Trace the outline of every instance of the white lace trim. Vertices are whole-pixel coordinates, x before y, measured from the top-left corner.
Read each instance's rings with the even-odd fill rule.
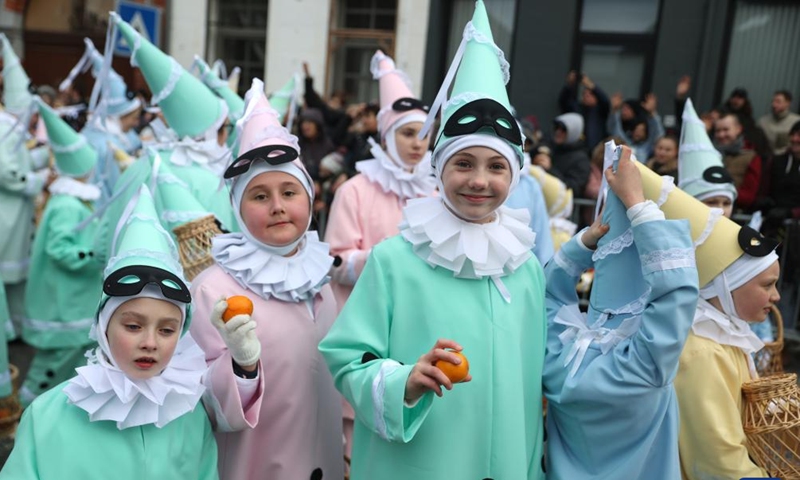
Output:
[[[378,373],[373,380],[372,385],[373,413],[375,425],[379,435],[385,440],[390,441],[387,431],[384,404],[386,377],[399,368],[400,364],[393,360],[383,360]]]
[[[164,210],[160,217],[164,222],[171,223],[182,223],[187,222],[210,215],[209,213],[204,211],[184,211]]]
[[[609,255],[616,255],[626,248],[630,247],[633,243],[634,238],[632,229],[628,228],[625,232],[607,243],[599,247],[593,254],[593,261],[597,261],[605,258]]]
[[[189,188],[187,184],[182,180],[175,175],[171,173],[166,173],[159,171],[157,174],[157,183],[162,184],[172,184],[179,185],[183,187]]]
[[[691,330],[698,336],[712,340],[720,344],[741,348],[747,355],[749,369],[752,377],[757,378],[757,372],[752,358],[752,354],[762,349],[764,344],[752,330],[749,324],[740,318],[727,315],[717,309],[706,300],[699,298]]]
[[[496,212],[497,218],[491,223],[477,224],[461,220],[446,208],[441,198],[435,196],[409,200],[403,211],[404,219],[400,225],[400,233],[413,247],[415,253],[432,267],[441,267],[453,272],[455,277],[466,278],[500,277],[512,273],[530,258],[536,235],[529,227],[529,214],[527,209],[514,210],[501,206]]]
[[[640,258],[644,274],[649,274],[658,271],[662,271],[681,268],[692,268],[696,266],[695,255],[694,248],[674,248],[665,250],[657,250],[644,255]]]
[[[134,43],[131,49],[130,62],[132,67],[139,67],[138,61],[136,60],[137,54],[141,46],[141,36],[137,34],[134,37]]]
[[[372,146],[370,151],[375,158],[371,160],[364,160],[356,163],[356,169],[372,182],[378,185],[385,193],[393,193],[403,200],[431,195],[436,187],[435,180],[431,175],[432,169],[430,159],[430,152],[426,153],[425,157],[416,165],[413,172],[408,172],[398,166],[379,145],[370,139]]]
[[[289,302],[298,302],[312,299],[330,279],[328,275],[334,259],[329,254],[330,249],[327,243],[320,242],[316,231],[307,231],[298,252],[289,258],[268,253],[257,245],[250,241],[241,233],[224,234],[215,236],[212,241],[212,255],[219,266],[242,286],[267,299],[272,297]]]
[[[377,53],[373,56],[370,63],[370,70],[374,80],[378,80],[387,74],[394,73],[400,78],[410,90],[412,87],[412,83],[406,73],[401,70],[397,69],[394,60],[382,53],[383,52]],[[385,59],[391,61],[391,68],[384,71],[380,70],[380,62]]]
[[[585,269],[581,267],[575,262],[570,259],[563,253],[563,249],[561,249],[554,255],[553,259],[557,265],[569,275],[573,277],[578,277],[582,274]]]
[[[497,100],[489,95],[479,92],[475,92],[467,91],[458,94],[452,97],[445,102],[442,108],[445,111],[450,108],[469,103],[477,100],[484,99]]]
[[[61,194],[71,196],[86,201],[95,201],[101,197],[101,190],[95,185],[81,182],[70,177],[62,176],[54,181],[48,188],[49,192],[54,195]]]
[[[661,207],[667,200],[670,193],[674,190],[675,186],[673,177],[665,174],[662,178],[662,184],[661,188],[660,195],[656,203],[658,207]]]
[[[723,210],[716,208],[711,208],[709,216],[707,220],[706,225],[703,231],[697,239],[693,243],[694,247],[696,248],[703,244],[706,241],[713,231],[714,227],[719,220],[723,215]]]
[[[679,153],[704,152],[712,152],[720,158],[723,156],[710,144],[698,143],[685,143],[680,145],[679,149]]]
[[[503,76],[504,84],[508,84],[510,77],[510,67],[509,63],[506,59],[503,51],[494,43],[492,39],[488,37],[476,29],[470,20],[465,27],[463,34],[463,38],[467,40],[474,40],[479,43],[486,45],[493,49],[497,57]]]
[[[112,365],[99,347],[87,353],[88,365],[76,369],[77,373],[63,390],[70,403],[86,411],[91,421],[114,420],[119,430],[142,425],[153,424],[160,429],[173,420],[194,410],[206,390],[201,381],[207,370],[204,353],[188,333],[179,340],[175,351],[167,367],[158,375],[146,380],[132,380],[118,368]]]
[[[65,154],[76,152],[82,148],[87,145],[86,138],[82,135],[78,134],[78,140],[70,145],[60,145],[53,143],[50,144],[50,148],[54,153]]]
[[[300,153],[300,149],[297,136],[290,133],[283,127],[279,125],[266,125],[264,128],[260,129],[258,133],[244,148],[240,149],[239,155],[241,155],[263,144],[265,140],[272,139],[278,139],[290,145]],[[277,117],[277,112],[273,109],[271,109],[275,114]],[[252,114],[255,115],[256,111]]]
[[[164,87],[151,98],[151,104],[156,105],[171,95],[184,72],[182,67],[174,58],[170,57],[170,64],[171,68],[169,77]]]

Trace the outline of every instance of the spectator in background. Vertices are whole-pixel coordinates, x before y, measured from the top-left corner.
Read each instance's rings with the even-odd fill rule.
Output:
[[[335,150],[335,146],[326,133],[324,129],[324,121],[322,113],[318,110],[313,108],[306,108],[301,113],[299,118],[298,139],[303,163],[312,179],[316,181],[319,179],[319,165],[323,157]]]
[[[674,101],[674,114],[675,120],[674,131],[678,134],[680,133],[682,126],[682,113],[691,88],[691,77],[687,75],[683,75],[678,81],[676,87],[676,91]]]
[[[763,131],[758,127],[752,113],[753,109],[748,97],[748,93],[746,89],[740,87],[733,90],[730,96],[723,106],[722,110],[726,110],[736,114],[742,129],[743,136],[753,150],[754,150],[762,157],[768,156],[770,152],[768,143]]]
[[[760,188],[762,164],[761,157],[756,153],[745,139],[742,126],[737,115],[730,112],[723,112],[714,125],[714,146],[723,156],[723,164],[732,177],[738,193],[735,206],[747,210],[752,206],[756,199]]]
[[[584,119],[584,134],[586,141],[586,145],[590,148],[606,136],[606,123],[610,107],[609,98],[585,73],[578,74],[573,69],[567,76],[566,82],[559,95],[559,105],[562,113],[579,113]],[[578,99],[579,83],[582,88],[580,103]]]
[[[792,96],[790,92],[786,90],[779,90],[774,93],[771,105],[771,113],[763,116],[758,120],[758,125],[763,131],[772,155],[780,155],[785,154],[789,146],[789,140],[790,130],[794,124],[800,120],[800,115],[790,111]]]
[[[668,175],[677,180],[678,164],[678,142],[677,138],[671,135],[666,135],[659,138],[656,142],[653,155],[646,163],[647,167],[660,175]]]
[[[627,124],[633,127],[629,131],[623,122],[623,110],[633,110],[629,103],[623,102],[621,94],[618,93],[612,96],[611,104],[612,112],[608,119],[608,128],[611,135],[624,139],[626,144],[630,146],[634,154],[639,161],[643,162],[651,157],[656,139],[664,135],[664,129],[657,111],[657,97],[651,93],[646,96],[645,101],[641,103],[639,113]]]
[[[772,163],[771,176],[771,189],[769,197],[772,201],[767,214],[767,225],[779,228],[784,220],[788,218],[800,219],[800,119],[789,129],[788,140],[788,146],[786,152],[775,157]]]
[[[335,138],[335,132],[339,124],[345,116],[344,103],[344,94],[340,91],[337,96],[332,95],[330,100],[327,103],[314,89],[313,82],[313,78],[310,74],[309,68],[307,62],[303,62],[303,68],[305,77],[304,82],[304,99],[306,107],[319,110],[322,115],[325,130],[329,138]]]
[[[355,165],[358,161],[373,158],[368,140],[371,138],[380,144],[381,139],[378,130],[378,123],[377,116],[381,106],[375,103],[362,103],[349,107],[337,126],[333,139],[336,144],[345,148],[344,171],[350,178],[356,174]]]
[[[566,113],[554,118],[554,131],[550,159],[542,159],[541,155],[537,155],[540,159],[538,164],[563,181],[573,192],[576,197],[583,196],[584,189],[589,178],[590,166],[589,158],[585,150],[585,146],[582,140],[583,128],[583,117],[576,113]]]

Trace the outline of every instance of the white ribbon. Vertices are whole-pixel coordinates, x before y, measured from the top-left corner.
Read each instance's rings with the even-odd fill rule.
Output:
[[[71,70],[67,77],[59,85],[59,91],[65,91],[71,86],[78,75],[87,71],[91,67],[91,62],[90,62],[94,48],[91,42],[88,38],[83,38],[86,45],[84,53],[75,66]]]

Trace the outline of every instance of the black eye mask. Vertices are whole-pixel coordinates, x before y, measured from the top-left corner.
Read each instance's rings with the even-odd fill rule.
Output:
[[[187,304],[191,302],[191,295],[189,289],[180,278],[168,271],[155,267],[139,265],[133,265],[116,270],[104,281],[103,290],[107,295],[116,297],[137,295],[149,284],[153,284],[159,287],[164,297]],[[135,282],[127,283],[121,281],[127,278],[136,278]]]
[[[779,242],[765,237],[757,231],[748,226],[741,227],[738,237],[738,242],[740,246],[745,253],[754,257],[763,257],[767,255],[778,247]]]
[[[425,105],[419,100],[414,98],[409,97],[405,97],[397,100],[392,104],[392,110],[402,112],[413,110],[421,110],[425,112],[429,112],[430,108],[429,106]]]
[[[258,160],[262,160],[273,166],[291,162],[299,157],[299,153],[292,147],[281,145],[269,145],[251,150],[239,156],[226,170],[224,174],[224,179],[229,179],[244,174],[249,170],[253,162]],[[271,154],[278,152],[275,156]]]
[[[517,146],[522,146],[522,134],[516,121],[509,111],[502,105],[494,100],[484,98],[468,103],[460,108],[449,118],[444,127],[443,132],[446,136],[451,137],[474,133],[485,127],[491,128],[498,136]],[[465,119],[472,119],[468,121],[461,121]],[[501,121],[505,122],[505,126]]]
[[[703,178],[706,182],[715,184],[732,183],[734,182],[729,172],[722,166],[714,166],[706,169],[703,173]]]

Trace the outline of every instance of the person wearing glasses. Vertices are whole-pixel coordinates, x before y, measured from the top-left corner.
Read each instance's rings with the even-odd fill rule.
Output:
[[[77,369],[77,374],[38,397],[24,412],[16,434],[14,447],[0,474],[0,479],[46,480],[88,478],[112,478],[120,480],[155,478],[217,480],[217,450],[210,421],[204,409],[198,406],[206,389],[202,380],[207,370],[203,352],[187,333],[192,319],[191,298],[171,238],[160,226],[152,196],[144,185],[131,199],[132,213],[119,222],[120,231],[113,260],[107,265],[105,279],[100,278],[91,286],[93,294],[102,293],[91,321],[91,337],[99,345],[87,353],[88,364]]]
[[[404,209],[399,234],[373,247],[345,307],[319,347],[339,389],[356,413],[351,479],[514,479],[543,480],[542,373],[545,351],[544,271],[531,251],[537,237],[528,226],[528,210],[511,210],[503,204],[519,181],[523,158],[521,129],[512,115],[504,81],[509,68],[501,50],[494,44],[484,3],[478,0],[472,21],[467,24],[460,48],[419,135],[424,138],[443,104],[442,126],[432,154],[435,178],[441,196],[410,199]],[[435,365],[440,361],[464,366],[455,352],[462,351],[470,363],[468,374],[457,384]],[[444,101],[453,78],[453,96]]]

